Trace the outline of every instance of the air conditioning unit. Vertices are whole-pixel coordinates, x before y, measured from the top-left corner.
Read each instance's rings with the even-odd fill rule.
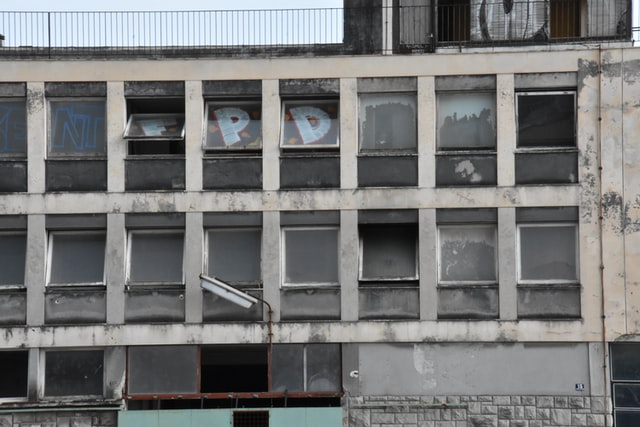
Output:
[[[545,40],[549,38],[549,2],[545,1],[519,0],[471,0],[471,27],[470,36],[471,40],[480,42],[501,41]]]

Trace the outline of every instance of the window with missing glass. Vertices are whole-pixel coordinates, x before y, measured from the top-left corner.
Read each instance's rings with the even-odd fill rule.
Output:
[[[466,224],[462,225],[439,225],[438,230],[439,243],[438,248],[438,280],[440,284],[492,284],[497,282],[497,233],[495,225],[479,225]]]
[[[24,285],[26,253],[26,231],[4,231],[0,233],[0,286]]]
[[[261,258],[262,234],[260,228],[217,228],[208,230],[206,235],[207,241],[207,271],[209,275],[234,284],[245,285],[259,285],[261,281]]]
[[[182,285],[184,281],[183,271],[184,234],[183,230],[160,229],[156,230],[133,230],[129,232],[128,247],[128,283],[132,285],[173,284]]]
[[[442,151],[473,150],[494,150],[496,146],[496,101],[494,92],[463,92],[445,91],[437,93],[437,150]]]
[[[360,226],[360,281],[402,281],[418,279],[418,265],[417,226],[369,224]]]
[[[101,99],[51,99],[49,103],[49,134],[48,153],[50,157],[106,157],[106,112],[105,101]]]
[[[71,285],[100,285],[104,283],[105,246],[106,242],[106,234],[104,230],[88,231],[53,231],[49,232],[48,255],[47,284],[56,286]]]
[[[416,98],[415,94],[361,94],[359,98],[360,107],[359,112],[359,130],[360,150],[364,152],[371,151],[404,151],[415,152],[417,148],[417,133]]]
[[[131,114],[124,132],[124,138],[130,140],[180,140],[184,139],[185,130],[184,129],[184,123],[185,119],[183,114]]]
[[[283,248],[284,252],[283,263],[283,285],[288,286],[311,285],[337,285],[339,281],[338,268],[338,227],[293,227],[283,229]]]
[[[0,99],[0,157],[17,157],[21,158],[26,157],[27,151],[27,134],[26,111],[26,102],[22,99]]]
[[[292,100],[283,102],[281,141],[281,148],[290,149],[339,148],[339,101],[335,99],[325,99],[323,100]]]
[[[565,223],[536,223],[526,224],[518,224],[518,277],[519,283],[526,284],[563,283],[578,283],[579,277],[578,248],[578,241],[577,224]]]
[[[44,397],[71,397],[104,396],[104,350],[48,350],[44,353]]]
[[[543,148],[576,147],[576,91],[545,91],[543,92],[521,92],[516,95],[517,103],[516,107],[517,117],[517,147],[522,148]]]
[[[341,392],[341,353],[339,344],[281,344],[273,346],[273,363],[272,382],[274,391],[303,392],[315,392],[336,393]]]
[[[255,101],[223,102],[211,101],[206,103],[206,112],[204,149],[217,151],[224,150],[259,150],[262,146],[262,118],[261,102]]]
[[[8,350],[6,351],[0,351],[0,377],[3,379],[0,382],[0,399],[7,400],[23,400],[27,398],[28,382],[28,350]]]

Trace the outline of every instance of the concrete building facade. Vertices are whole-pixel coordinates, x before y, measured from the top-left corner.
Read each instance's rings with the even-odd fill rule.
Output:
[[[580,42],[490,43],[500,37],[474,17],[467,38],[473,43],[444,46],[406,31],[408,18],[436,8],[429,0],[376,4],[367,14],[346,13],[345,44],[356,46],[356,53],[157,57],[22,57],[20,48],[0,52],[0,335],[0,426],[250,426],[453,427],[640,426],[640,270],[636,264],[640,247],[640,154],[635,143],[640,130],[640,53],[626,31],[621,36],[587,25],[596,15],[615,29],[631,4],[616,2],[604,12],[587,0]],[[217,277],[262,301],[246,310],[201,288],[200,274]],[[471,2],[469,11],[518,28],[518,16],[489,15],[486,2]]]

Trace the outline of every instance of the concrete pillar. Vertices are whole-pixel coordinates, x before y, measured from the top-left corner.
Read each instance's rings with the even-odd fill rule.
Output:
[[[438,240],[437,236],[436,213],[436,209],[419,209],[419,262],[420,284],[420,320],[433,320],[437,319],[437,255],[437,244]]]
[[[340,80],[340,156],[341,188],[357,188],[358,184],[357,173],[358,133],[358,106],[357,79],[353,78]]]
[[[515,208],[499,208],[498,213],[498,272],[499,294],[500,320],[517,320],[517,269],[516,265],[517,261],[516,232]]]
[[[36,214],[28,216],[26,259],[25,282],[27,289],[27,325],[32,326],[44,325],[44,316],[45,306],[44,295],[46,283],[46,259],[47,235],[45,221],[45,215]]]
[[[280,318],[280,302],[281,264],[282,248],[280,226],[280,215],[278,211],[264,211],[263,216],[262,253],[263,295],[263,299],[269,303],[273,310],[273,320],[277,322]]]
[[[418,77],[418,92],[417,96],[418,118],[417,128],[418,140],[418,186],[430,188],[435,187],[435,176],[436,164],[435,160],[436,146],[436,106],[435,83],[434,77]]]
[[[124,96],[124,82],[107,82],[107,103],[106,107],[107,123],[107,180],[109,192],[124,192],[125,188],[125,160],[128,150],[128,143],[122,138],[126,123],[127,118],[126,103]]]
[[[498,74],[496,77],[497,128],[497,180],[498,186],[511,186],[515,185],[515,159],[514,155],[516,147],[515,99],[514,86],[514,74]]]
[[[47,151],[47,145],[46,132],[47,126],[44,89],[44,82],[27,82],[27,133],[28,137],[27,150],[28,159],[27,170],[28,189],[29,193],[44,193],[45,189],[45,154]]]
[[[115,213],[107,214],[107,229],[105,270],[106,282],[107,324],[124,324],[124,319],[126,272],[127,258],[126,254],[127,234],[125,226],[125,214]]]
[[[341,321],[354,321],[358,320],[359,314],[359,303],[358,284],[359,264],[358,260],[359,252],[358,219],[358,213],[354,210],[344,210],[340,212],[340,242],[339,269],[341,300]]]
[[[185,127],[186,131],[185,138],[185,168],[186,174],[185,178],[187,191],[202,191],[203,162],[203,128],[202,123],[204,116],[204,107],[201,81],[185,81]]]
[[[281,105],[280,106],[279,85],[278,80],[263,80],[262,85],[262,102],[263,114],[262,118],[263,148],[263,190],[278,190],[280,185],[279,174],[279,164],[280,150],[279,145]]]
[[[185,308],[186,312],[185,319],[186,323],[202,323],[202,292],[200,285],[199,275],[203,272],[203,251],[204,245],[203,216],[201,212],[186,213],[186,220],[184,244],[184,259],[183,263],[184,267],[185,283]]]

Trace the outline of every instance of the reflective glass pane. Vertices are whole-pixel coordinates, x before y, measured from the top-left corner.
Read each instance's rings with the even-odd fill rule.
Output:
[[[496,231],[494,226],[458,226],[456,227],[440,227],[439,232],[440,239],[439,258],[439,275],[440,281],[462,282],[493,282],[497,281],[496,268]]]
[[[340,348],[339,344],[307,344],[306,349],[307,353],[306,358],[307,368],[306,383],[306,391],[315,392],[337,392],[341,391],[341,361]]]
[[[50,101],[50,121],[49,154],[53,156],[57,155],[66,156],[87,156],[104,155],[106,151],[105,101],[83,101]]]
[[[26,156],[27,129],[26,120],[26,110],[25,101],[9,100],[0,100],[0,156],[8,156],[15,155]]]
[[[272,357],[272,385],[273,391],[304,391],[304,355],[303,357],[304,348],[302,344],[279,344],[273,346]]]
[[[519,227],[520,245],[520,280],[526,280],[551,281],[555,280],[562,281],[577,281],[577,259],[576,236],[576,227],[571,225],[564,226],[547,226],[541,227],[523,226]]]
[[[45,365],[45,396],[84,396],[88,395],[97,396],[103,396],[103,381],[104,359],[103,350],[89,350],[85,351],[47,351]]]
[[[205,149],[259,149],[262,145],[261,103],[257,102],[237,103],[217,103],[211,102],[207,104],[207,120],[205,134]]]
[[[307,101],[289,101],[284,103],[283,124],[281,146],[285,148],[309,148],[338,147],[339,123],[338,108],[339,104],[338,100],[311,100]]]
[[[130,282],[135,283],[153,282],[158,283],[183,283],[183,232],[159,232],[155,233],[137,232],[131,234],[130,251]]]
[[[640,381],[640,343],[620,343],[611,345],[611,359],[612,379],[615,381]]]
[[[529,94],[519,94],[517,98],[518,132],[518,147],[552,147],[556,146],[568,147],[575,146],[575,93],[557,93],[553,94],[545,93],[531,93]]]
[[[165,394],[198,393],[198,346],[139,346],[137,347],[129,347],[129,385],[128,390],[129,394]]]
[[[8,233],[6,234],[0,234],[0,285],[19,285],[24,284],[26,249],[26,233]]]
[[[229,282],[259,282],[261,278],[261,231],[257,229],[234,229],[222,230],[210,230],[208,236],[208,274]]]
[[[286,250],[285,259],[285,283],[290,284],[321,283],[338,283],[338,258],[337,254],[338,244],[338,233],[336,229],[290,229],[285,231],[285,246]]]
[[[132,139],[184,139],[184,115],[180,114],[132,114],[129,119],[123,138]]]
[[[379,95],[360,95],[360,144],[361,150],[415,150],[417,145],[416,106],[415,95],[407,94],[383,94]]]
[[[417,235],[417,227],[368,227],[362,228],[362,279],[417,279],[416,249]]]
[[[105,232],[62,233],[51,233],[51,261],[49,279],[49,284],[92,283],[102,283],[104,279],[105,247],[106,237]]]
[[[494,148],[496,143],[496,105],[494,93],[440,93],[437,97],[437,141],[438,149],[445,150],[490,149]]]

